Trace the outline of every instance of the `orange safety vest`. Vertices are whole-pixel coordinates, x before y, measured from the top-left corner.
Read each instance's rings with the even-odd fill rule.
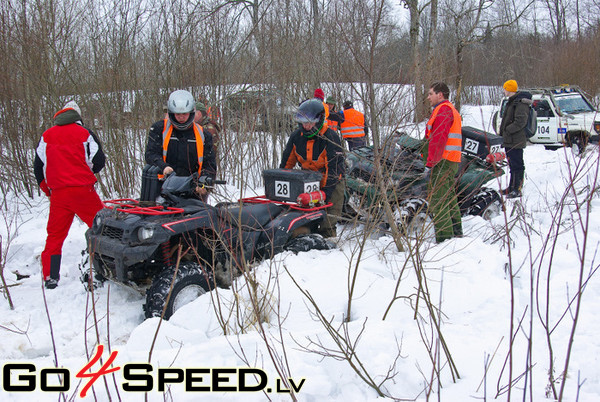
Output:
[[[441,158],[454,162],[461,162],[462,140],[462,123],[461,116],[451,102],[442,102],[435,107],[429,120],[427,123],[425,138],[428,139],[430,135],[433,124],[441,107],[448,106],[451,108],[453,115],[453,123],[449,131],[448,138]]]
[[[365,136],[365,132],[364,128],[365,124],[364,114],[352,108],[343,110],[345,121],[340,125],[341,129],[341,133],[343,138],[352,138],[363,137]]]
[[[213,120],[218,121],[220,121],[221,117],[221,113],[219,108],[215,106],[209,106],[206,113],[207,113],[207,116]]]
[[[324,102],[323,102],[325,112],[325,116],[324,116],[326,120],[329,116],[329,109],[328,105]]]
[[[203,130],[197,123],[193,123],[193,128],[196,141],[196,145],[198,161],[198,174],[201,174],[202,167],[203,161],[204,139],[204,135]],[[164,126],[162,134],[163,140],[163,161],[166,162],[167,152],[168,147],[171,136],[173,131],[173,126],[168,118],[164,120]],[[159,174],[159,178],[163,178],[165,175]]]
[[[331,120],[327,119],[328,127],[336,132],[340,131],[339,130],[339,125],[338,121]]]

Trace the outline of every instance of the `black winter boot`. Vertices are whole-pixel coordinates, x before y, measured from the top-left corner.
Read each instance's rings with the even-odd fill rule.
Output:
[[[508,187],[500,191],[501,195],[503,195],[507,196],[513,189],[514,185],[515,177],[514,173],[511,172],[511,174]]]
[[[511,174],[511,183],[512,181],[511,191],[507,194],[507,198],[517,198],[522,196],[522,195],[521,191],[524,179],[524,170],[519,170],[521,171],[516,171]],[[513,179],[514,176],[514,181]]]

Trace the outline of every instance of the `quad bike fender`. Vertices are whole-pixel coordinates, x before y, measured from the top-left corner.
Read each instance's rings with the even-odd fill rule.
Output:
[[[301,227],[316,227],[327,215],[324,209],[310,212],[302,212],[293,210],[280,215],[269,224],[265,229],[266,234],[272,239],[273,247],[276,250],[281,250],[292,235],[295,230]]]
[[[164,223],[161,225],[170,235],[174,235],[205,228],[215,229],[219,227],[219,218],[215,210],[212,209],[208,210],[204,210],[193,215],[181,218],[170,222]]]

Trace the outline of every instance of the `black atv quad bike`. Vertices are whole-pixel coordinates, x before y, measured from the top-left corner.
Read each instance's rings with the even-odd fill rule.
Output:
[[[376,154],[373,147],[363,147],[355,150],[347,155],[346,200],[344,211],[347,218],[375,219],[377,221],[385,221],[382,204],[387,199],[391,204],[395,223],[406,233],[417,232],[430,217],[427,211],[427,184],[428,178],[424,176],[425,166],[421,153],[425,141],[413,138],[403,133],[395,133]],[[456,181],[456,191],[461,214],[466,215],[477,215],[489,219],[499,213],[501,208],[500,195],[496,190],[484,186],[484,184],[504,174],[505,155],[500,152],[501,137],[469,127],[463,127],[463,154]],[[379,179],[384,185],[378,184]]]
[[[86,233],[87,249],[95,277],[87,285],[98,286],[99,281],[109,279],[146,293],[145,316],[169,318],[180,307],[217,286],[228,287],[245,264],[263,260],[285,250],[297,252],[315,249],[331,249],[334,245],[315,232],[326,214],[325,210],[329,205],[311,205],[305,207],[293,202],[275,201],[262,197],[242,199],[235,203],[228,203],[212,206],[195,197],[195,187],[224,183],[205,177],[197,178],[197,174],[189,177],[169,176],[164,182],[158,202],[146,202],[130,199],[104,201],[106,207],[97,213],[92,227]],[[85,282],[91,278],[84,273]]]

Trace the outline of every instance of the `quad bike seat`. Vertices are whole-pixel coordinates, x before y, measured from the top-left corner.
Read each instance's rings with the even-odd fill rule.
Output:
[[[241,207],[237,206],[231,208],[227,208],[227,213],[228,217],[231,221],[232,225],[240,225],[244,230],[253,229],[262,229],[278,215],[283,211],[283,207],[276,204],[268,203],[266,204],[246,204]]]

